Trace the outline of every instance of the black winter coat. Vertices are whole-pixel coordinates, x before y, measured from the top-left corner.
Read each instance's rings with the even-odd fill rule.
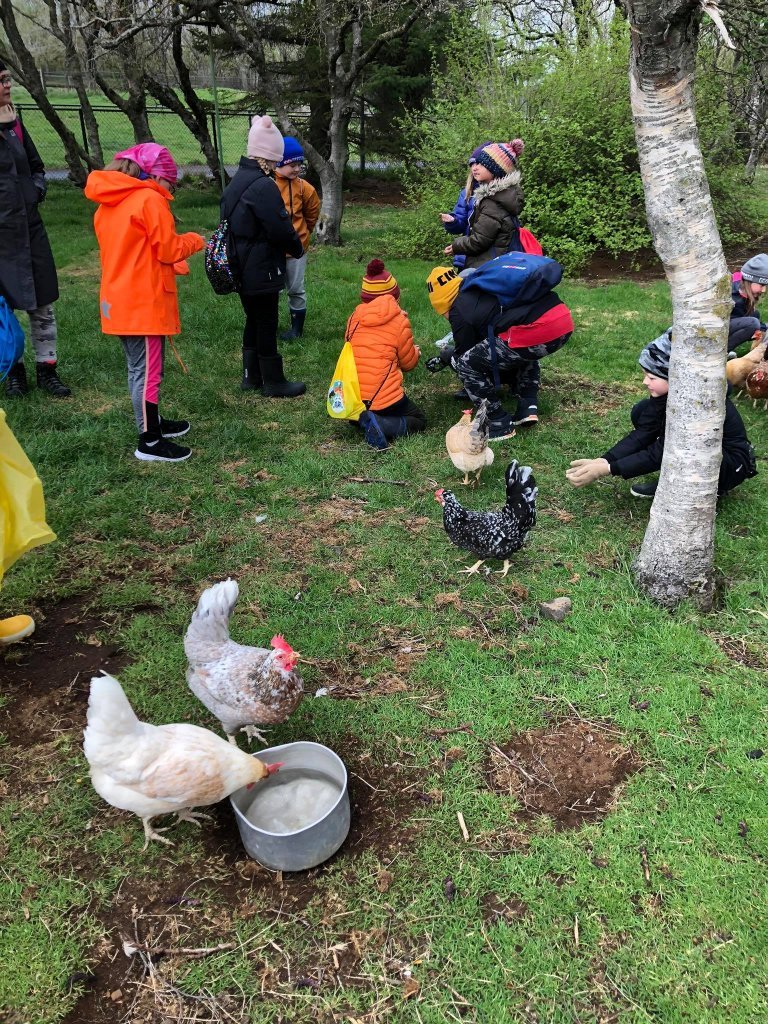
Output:
[[[48,236],[37,208],[45,193],[44,165],[27,131],[16,121],[0,127],[0,292],[13,309],[30,310],[53,303],[59,296],[56,270]]]
[[[663,458],[666,422],[667,396],[645,399],[636,404],[631,411],[631,418],[634,429],[602,456],[608,461],[613,475],[628,479],[659,471]],[[726,397],[726,405],[723,432],[723,466],[732,461],[744,465],[753,464],[753,456],[742,418],[730,399]]]
[[[298,259],[305,255],[301,240],[293,227],[278,187],[274,180],[265,174],[254,160],[243,157],[234,177],[223,193],[221,204],[221,217],[229,222],[229,243],[234,245],[235,257],[240,282],[239,293],[249,295],[280,291],[285,285],[286,253]]]

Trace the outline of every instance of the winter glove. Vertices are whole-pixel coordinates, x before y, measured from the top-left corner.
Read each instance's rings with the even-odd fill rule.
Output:
[[[566,472],[566,478],[574,487],[581,487],[589,484],[600,478],[611,474],[610,465],[604,457],[597,459],[580,459],[572,461],[569,468]]]
[[[441,350],[439,355],[430,358],[425,364],[430,373],[435,373],[439,372],[448,366],[453,366],[452,359],[454,350],[453,346],[446,346]]]

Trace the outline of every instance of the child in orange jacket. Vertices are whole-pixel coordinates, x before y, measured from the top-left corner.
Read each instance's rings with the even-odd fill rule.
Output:
[[[306,314],[306,291],[304,283],[310,237],[319,217],[320,209],[320,200],[314,187],[300,176],[304,162],[304,152],[297,139],[285,135],[283,160],[275,167],[275,181],[279,188],[284,204],[304,248],[303,256],[297,259],[289,255],[286,259],[286,279],[291,328],[280,335],[281,340],[291,340],[302,336]]]
[[[403,371],[412,370],[417,364],[421,352],[414,344],[411,326],[407,315],[398,305],[400,291],[396,280],[380,260],[371,260],[362,281],[361,301],[348,320],[345,337],[352,347],[360,385],[361,397],[367,408],[360,416],[358,423],[365,433],[366,441],[379,451],[388,448],[390,439],[425,430],[426,418],[422,410],[409,399],[403,389]]]
[[[168,149],[155,143],[143,143],[118,153],[105,170],[90,173],[84,195],[100,205],[93,220],[103,266],[100,293],[101,324],[103,333],[120,337],[127,359],[129,388],[140,437],[134,455],[142,461],[182,462],[190,456],[190,449],[167,439],[185,435],[191,427],[187,420],[166,420],[158,414],[159,389],[163,374],[165,336],[181,333],[175,275],[189,273],[185,258],[204,248],[205,238],[193,232],[177,235],[170,204],[179,173]]]

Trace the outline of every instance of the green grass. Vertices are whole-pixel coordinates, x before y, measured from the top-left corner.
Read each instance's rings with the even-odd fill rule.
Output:
[[[132,457],[134,438],[120,345],[98,332],[98,270],[87,205],[75,190],[54,186],[44,210],[60,269],[61,370],[75,392],[71,402],[46,401],[37,392],[7,408],[9,421],[44,480],[49,519],[60,540],[22,559],[7,576],[0,601],[3,613],[49,605],[65,595],[81,593],[112,622],[100,635],[130,655],[121,679],[138,713],[149,720],[213,723],[185,687],[181,635],[201,586],[230,574],[240,579],[242,598],[232,626],[237,639],[257,644],[282,631],[310,662],[304,675],[310,691],[329,682],[321,666],[330,659],[368,679],[397,670],[409,687],[404,693],[358,700],[307,699],[289,722],[269,735],[276,742],[304,737],[342,746],[354,735],[382,774],[393,761],[413,767],[421,789],[441,788],[445,800],[414,815],[425,820],[391,865],[392,887],[383,895],[376,888],[377,857],[343,858],[312,882],[312,899],[300,913],[270,914],[262,890],[254,891],[250,917],[227,903],[227,889],[190,825],[175,829],[176,847],[142,853],[139,821],[107,808],[91,790],[76,733],[27,749],[7,748],[9,765],[29,774],[29,792],[3,805],[2,960],[0,1003],[21,1021],[54,1024],[76,1003],[64,980],[85,969],[119,893],[198,883],[190,933],[171,946],[240,940],[253,945],[177,965],[177,984],[187,991],[230,992],[251,1021],[499,1021],[745,1024],[767,1019],[765,762],[745,755],[766,745],[765,674],[730,661],[709,634],[743,639],[757,658],[768,655],[768,498],[760,476],[723,501],[717,520],[717,565],[724,581],[721,606],[709,616],[684,607],[672,616],[646,601],[633,587],[629,563],[643,536],[648,510],[616,479],[576,492],[563,479],[571,458],[601,454],[627,427],[630,405],[641,396],[637,352],[670,321],[665,283],[567,284],[561,289],[578,327],[568,347],[544,364],[540,427],[503,445],[478,491],[460,497],[476,508],[501,504],[503,466],[513,456],[534,467],[540,490],[540,521],[507,580],[457,576],[466,561],[440,530],[433,481],[452,487],[458,480],[444,454],[442,433],[458,417],[448,373],[433,378],[420,367],[406,379],[408,392],[427,409],[431,429],[379,456],[324,413],[324,396],[364,268],[391,216],[387,209],[360,206],[347,212],[344,249],[310,252],[307,337],[284,348],[286,367],[309,384],[306,398],[273,403],[238,392],[240,305],[209,291],[199,256],[180,288],[184,332],[178,343],[190,376],[169,357],[163,395],[166,413],[191,417],[193,459],[177,467],[142,465]],[[586,719],[613,721],[645,763],[606,821],[559,833],[543,819],[523,826],[513,819],[514,801],[488,793],[482,739],[499,742],[572,707]],[[361,955],[358,987],[313,993],[280,982],[263,998],[261,970],[315,963],[316,948],[377,928],[385,930]],[[424,354],[445,330],[426,300],[426,262],[389,262]],[[209,230],[218,219],[215,196],[188,190],[175,205],[180,230]],[[488,891],[525,901],[529,915],[508,924],[484,923],[479,903]],[[405,669],[389,654],[361,656],[391,635],[418,637],[423,652]],[[466,757],[447,766],[429,732],[472,721],[476,735],[452,734],[441,746],[463,746]],[[564,592],[572,597],[575,611],[561,626],[537,618],[537,603]],[[766,413],[740,405],[765,472]],[[401,966],[408,961],[422,988],[404,1003]],[[333,522],[339,496],[359,499],[349,521]],[[350,483],[350,475],[405,480],[406,486]],[[436,603],[436,595],[455,591],[462,607]],[[459,894],[449,904],[442,890],[449,875]],[[456,812],[466,819],[471,842],[461,840]],[[640,847],[647,849],[651,883],[644,881]],[[49,803],[36,799],[48,774]],[[12,681],[13,654],[0,669]]]

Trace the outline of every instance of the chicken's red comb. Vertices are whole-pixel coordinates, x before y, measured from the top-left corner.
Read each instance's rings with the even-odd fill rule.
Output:
[[[293,649],[284,638],[282,635],[275,635],[270,642],[273,648],[284,653],[293,653]]]

